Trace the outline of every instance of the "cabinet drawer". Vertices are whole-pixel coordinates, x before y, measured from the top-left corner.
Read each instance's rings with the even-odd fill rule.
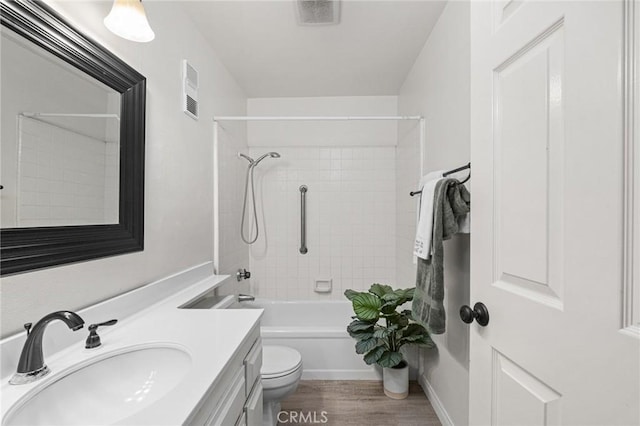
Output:
[[[262,381],[258,381],[254,387],[252,392],[246,403],[244,410],[246,417],[246,426],[261,426],[263,421],[263,388],[261,382]]]
[[[260,375],[262,363],[262,344],[261,339],[258,339],[253,346],[247,355],[244,360],[245,370],[245,396],[248,397],[253,387],[256,380],[260,379]]]
[[[240,369],[230,385],[230,390],[225,397],[221,406],[207,423],[207,425],[216,425],[227,426],[231,424],[235,424],[236,420],[241,416],[246,398],[244,392],[245,384],[244,369]]]

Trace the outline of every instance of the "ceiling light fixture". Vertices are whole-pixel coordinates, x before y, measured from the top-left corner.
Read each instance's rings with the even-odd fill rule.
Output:
[[[154,39],[155,35],[148,22],[141,0],[114,0],[113,6],[109,14],[104,20],[105,26],[113,33],[123,38],[136,42],[148,42]]]

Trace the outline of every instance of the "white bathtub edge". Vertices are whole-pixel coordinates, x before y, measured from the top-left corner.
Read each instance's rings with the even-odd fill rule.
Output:
[[[331,370],[327,369],[319,370],[311,370],[303,369],[302,380],[375,380],[382,381],[382,376],[376,369],[372,368],[369,370]]]

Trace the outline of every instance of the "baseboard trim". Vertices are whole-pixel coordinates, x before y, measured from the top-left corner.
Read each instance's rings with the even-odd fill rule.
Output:
[[[448,413],[432,387],[429,382],[425,379],[423,375],[418,376],[418,381],[430,402],[442,425],[443,426],[454,426],[454,424]]]

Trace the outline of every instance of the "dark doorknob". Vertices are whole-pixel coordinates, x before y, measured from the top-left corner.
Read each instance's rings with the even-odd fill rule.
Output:
[[[468,323],[466,324],[472,323],[475,318],[478,324],[482,326],[486,326],[489,322],[489,313],[485,305],[480,302],[478,302],[474,305],[473,310],[468,306],[464,304],[460,309],[460,316],[463,322]]]

